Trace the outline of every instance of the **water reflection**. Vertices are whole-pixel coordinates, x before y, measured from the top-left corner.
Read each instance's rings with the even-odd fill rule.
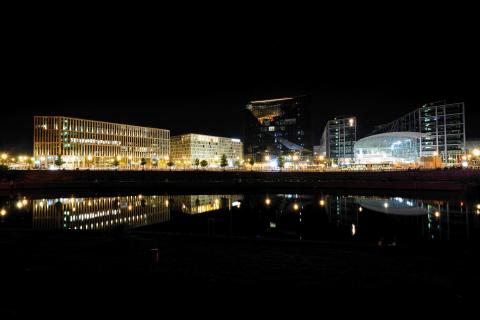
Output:
[[[430,206],[425,207],[423,201],[419,201],[414,199],[406,199],[399,197],[383,199],[384,198],[378,198],[370,197],[368,198],[358,198],[357,203],[361,206],[362,210],[365,208],[373,211],[387,214],[406,215],[423,215],[428,214]]]
[[[39,230],[111,230],[121,228],[131,229],[145,227],[159,231],[249,236],[260,237],[276,237],[301,239],[354,240],[363,240],[381,244],[395,244],[399,242],[425,240],[437,240],[478,239],[480,232],[480,202],[469,199],[419,199],[396,197],[313,194],[266,194],[232,195],[142,195],[138,194],[112,197],[74,197],[31,199],[22,197],[0,200],[0,228],[16,227],[23,228],[27,227]]]
[[[75,198],[77,197],[27,200],[26,198],[13,201],[9,200],[0,202],[1,206],[0,213],[2,217],[9,218],[12,225],[20,225],[19,221],[31,212],[32,229],[45,230],[65,229],[72,230],[106,230],[120,228],[134,228],[170,221],[172,211],[178,211],[188,214],[199,214],[211,211],[232,208],[232,202],[238,202],[241,197],[233,195],[180,195],[176,196],[158,195],[145,196],[141,195],[132,195],[130,196],[106,197],[95,197]],[[13,213],[7,217],[8,212]]]

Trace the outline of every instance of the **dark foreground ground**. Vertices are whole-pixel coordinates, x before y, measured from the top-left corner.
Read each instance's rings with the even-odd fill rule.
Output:
[[[188,288],[178,298],[184,299],[196,294],[199,299],[210,290],[216,290],[216,296],[238,288],[248,289],[251,295],[265,290],[284,297],[293,294],[297,297],[308,292],[316,292],[314,297],[323,296],[372,300],[384,299],[406,303],[432,301],[459,304],[476,301],[480,288],[480,265],[478,257],[478,247],[458,244],[442,245],[423,245],[416,247],[382,247],[353,243],[335,243],[261,239],[229,238],[131,232],[113,234],[85,233],[42,233],[2,231],[0,235],[0,248],[1,256],[0,273],[3,277],[3,292],[11,292],[12,288],[20,291],[25,299],[25,292],[45,293],[46,287],[61,287],[57,291],[55,300],[65,298],[62,292],[79,288],[88,290],[87,299],[96,300],[97,295],[106,298],[125,291],[133,298],[148,296],[150,298],[170,292],[170,288]],[[7,310],[13,314],[26,311],[11,305]],[[101,272],[102,276],[94,276],[90,272]],[[153,296],[148,293],[152,290],[156,292]]]

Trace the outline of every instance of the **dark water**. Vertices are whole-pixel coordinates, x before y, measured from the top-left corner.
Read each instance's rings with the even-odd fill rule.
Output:
[[[477,241],[480,234],[480,200],[461,196],[412,198],[396,196],[368,196],[321,194],[271,194],[220,195],[144,195],[138,194],[115,196],[70,197],[43,198],[18,196],[0,199],[0,230],[8,228],[43,230],[64,230],[68,232],[102,231],[126,229],[192,234],[298,239],[307,240],[348,240],[369,242],[384,245],[393,245],[424,241]]]

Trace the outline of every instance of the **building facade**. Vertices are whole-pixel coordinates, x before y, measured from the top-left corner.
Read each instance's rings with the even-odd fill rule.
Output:
[[[387,133],[377,134],[358,140],[355,145],[354,150],[356,164],[416,164],[420,162],[420,143],[422,134],[417,132],[389,132]]]
[[[310,100],[309,96],[298,96],[270,100],[252,101],[246,106],[245,113],[244,131],[245,157],[254,159],[257,162],[262,162],[266,159],[272,159],[282,155],[289,155],[296,154],[300,156],[309,155],[313,155],[312,123],[311,119]]]
[[[165,163],[168,159],[170,148],[170,131],[168,130],[89,120],[58,116],[34,116],[34,157],[38,166],[45,168],[55,166],[56,160],[60,157],[64,167],[71,168],[106,168],[110,167],[131,168],[139,168],[145,161],[147,166],[159,166]]]
[[[463,102],[446,104],[448,103],[444,102],[427,104],[418,109],[395,120],[387,124],[378,126],[371,134],[375,134],[389,132],[409,131],[422,133],[420,144],[420,156],[440,156],[445,164],[452,163],[450,164],[458,163],[466,151],[465,120],[465,108]]]
[[[338,117],[328,121],[322,135],[320,147],[318,152],[323,156],[329,159],[334,163],[339,164],[348,164],[354,159],[354,146],[357,139],[357,121],[356,117]]]
[[[170,160],[178,167],[183,167],[188,168],[196,166],[194,161],[207,161],[209,167],[219,167],[221,163],[221,159],[224,154],[226,156],[229,167],[238,166],[243,162],[243,143],[238,139],[197,134],[183,134],[185,135],[173,136],[171,139],[171,149]]]

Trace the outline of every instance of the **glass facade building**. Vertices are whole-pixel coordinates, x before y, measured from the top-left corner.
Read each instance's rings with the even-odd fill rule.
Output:
[[[170,149],[170,131],[168,130],[128,125],[58,116],[34,116],[34,156],[40,167],[49,167],[55,165],[55,160],[60,156],[66,168],[93,167],[101,168],[112,167],[116,164],[122,168],[131,168],[140,167],[141,159],[145,159],[148,165],[157,165],[163,162],[168,158]]]
[[[246,106],[245,113],[244,134],[245,152],[245,156],[253,159],[257,162],[262,162],[266,157],[275,158],[282,154],[287,155],[296,154],[301,156],[313,154],[312,123],[311,119],[310,98],[307,96],[299,96],[268,100],[252,101]]]
[[[190,167],[194,166],[195,160],[203,161],[203,160],[207,161],[209,166],[214,167],[220,166],[222,154],[226,156],[228,162],[228,166],[234,166],[240,164],[243,160],[243,143],[238,139],[197,134],[184,134],[186,135],[173,136],[171,139],[171,151],[170,158],[177,167]]]
[[[355,163],[360,164],[399,164],[418,163],[420,160],[420,144],[423,134],[414,132],[389,132],[370,136],[357,141],[354,148]]]
[[[377,127],[373,134],[388,132],[401,132],[406,131],[422,133],[420,144],[420,156],[441,156],[444,163],[458,163],[465,152],[465,144],[466,140],[465,131],[465,109],[464,102],[447,104],[446,102],[427,104],[420,108],[389,123]]]
[[[334,163],[341,164],[351,163],[354,157],[354,145],[357,139],[357,121],[356,117],[338,117],[328,121],[322,135],[320,147],[319,151],[321,155],[331,159]]]

